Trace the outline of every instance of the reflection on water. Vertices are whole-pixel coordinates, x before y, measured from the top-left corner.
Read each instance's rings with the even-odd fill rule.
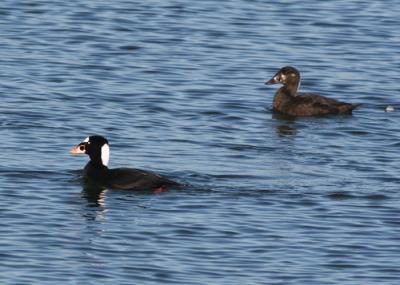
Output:
[[[272,118],[275,120],[280,120],[290,122],[294,122],[297,121],[295,120],[300,118],[296,117],[281,113],[277,112],[273,112],[272,114]]]
[[[105,214],[108,210],[106,206],[106,200],[108,189],[90,188],[84,188],[81,193],[83,200],[84,198],[87,202],[84,207],[83,212],[86,219],[96,221],[100,221],[105,219]]]
[[[107,188],[94,187],[90,187],[85,185],[85,186],[82,191],[82,197],[86,199],[89,203],[89,205],[93,206],[97,206],[104,207],[105,205],[105,196],[107,192]]]
[[[276,128],[276,132],[281,136],[289,136],[296,135],[297,133],[297,129],[289,126],[287,125],[277,125]]]

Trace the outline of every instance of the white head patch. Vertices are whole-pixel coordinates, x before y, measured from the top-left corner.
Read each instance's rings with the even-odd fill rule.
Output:
[[[108,166],[110,151],[109,146],[108,144],[104,144],[101,149],[101,159],[104,166]]]
[[[89,142],[89,137],[88,137],[84,140],[82,141],[84,142]]]

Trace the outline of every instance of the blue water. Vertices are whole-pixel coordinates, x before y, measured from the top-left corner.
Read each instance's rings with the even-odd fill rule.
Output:
[[[251,0],[211,1],[123,1],[22,1],[4,0],[0,8],[0,129],[1,145],[0,168],[0,284],[341,284],[400,284],[400,177],[400,87],[398,83],[400,67],[400,3],[394,0],[372,1],[261,1]],[[95,197],[83,192],[79,174],[88,158],[69,155],[69,150],[90,134],[101,134],[109,139],[111,150],[110,167],[137,167],[158,172],[190,186],[155,194],[108,190]],[[312,91],[345,101],[364,104],[353,116],[289,119],[271,113],[272,99],[277,87],[263,85],[279,68],[286,65],[296,66],[302,73],[301,91]],[[387,104],[395,106],[395,112],[384,113]]]

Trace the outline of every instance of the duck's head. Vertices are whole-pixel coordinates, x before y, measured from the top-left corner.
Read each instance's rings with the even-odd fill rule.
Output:
[[[284,85],[286,85],[299,84],[300,80],[300,75],[299,71],[295,68],[290,66],[287,66],[282,68],[268,81],[265,84],[269,85],[274,84],[280,83]]]
[[[108,166],[110,149],[107,139],[103,137],[98,135],[88,137],[75,147],[71,151],[72,154],[85,154],[89,155],[91,161],[95,163],[99,163],[104,166]]]

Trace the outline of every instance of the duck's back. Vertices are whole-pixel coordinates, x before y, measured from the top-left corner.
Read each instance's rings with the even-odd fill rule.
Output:
[[[163,176],[151,172],[138,169],[128,168],[120,168],[110,169],[104,166],[100,167],[94,165],[89,162],[86,166],[83,174],[85,181],[91,185],[95,185],[117,189],[130,190],[152,190],[161,187],[179,185],[179,184]]]
[[[155,189],[161,187],[177,185],[179,184],[167,178],[157,174],[150,172],[138,169],[126,168],[117,168],[115,169],[110,169],[108,172],[108,179],[107,177],[108,186],[112,188],[131,190],[148,190]]]
[[[352,114],[352,110],[357,107],[357,105],[341,102],[337,100],[316,94],[312,93],[299,93],[295,96],[289,95],[278,91],[274,99],[274,109],[282,113],[293,116],[313,116],[318,115],[341,114]]]

